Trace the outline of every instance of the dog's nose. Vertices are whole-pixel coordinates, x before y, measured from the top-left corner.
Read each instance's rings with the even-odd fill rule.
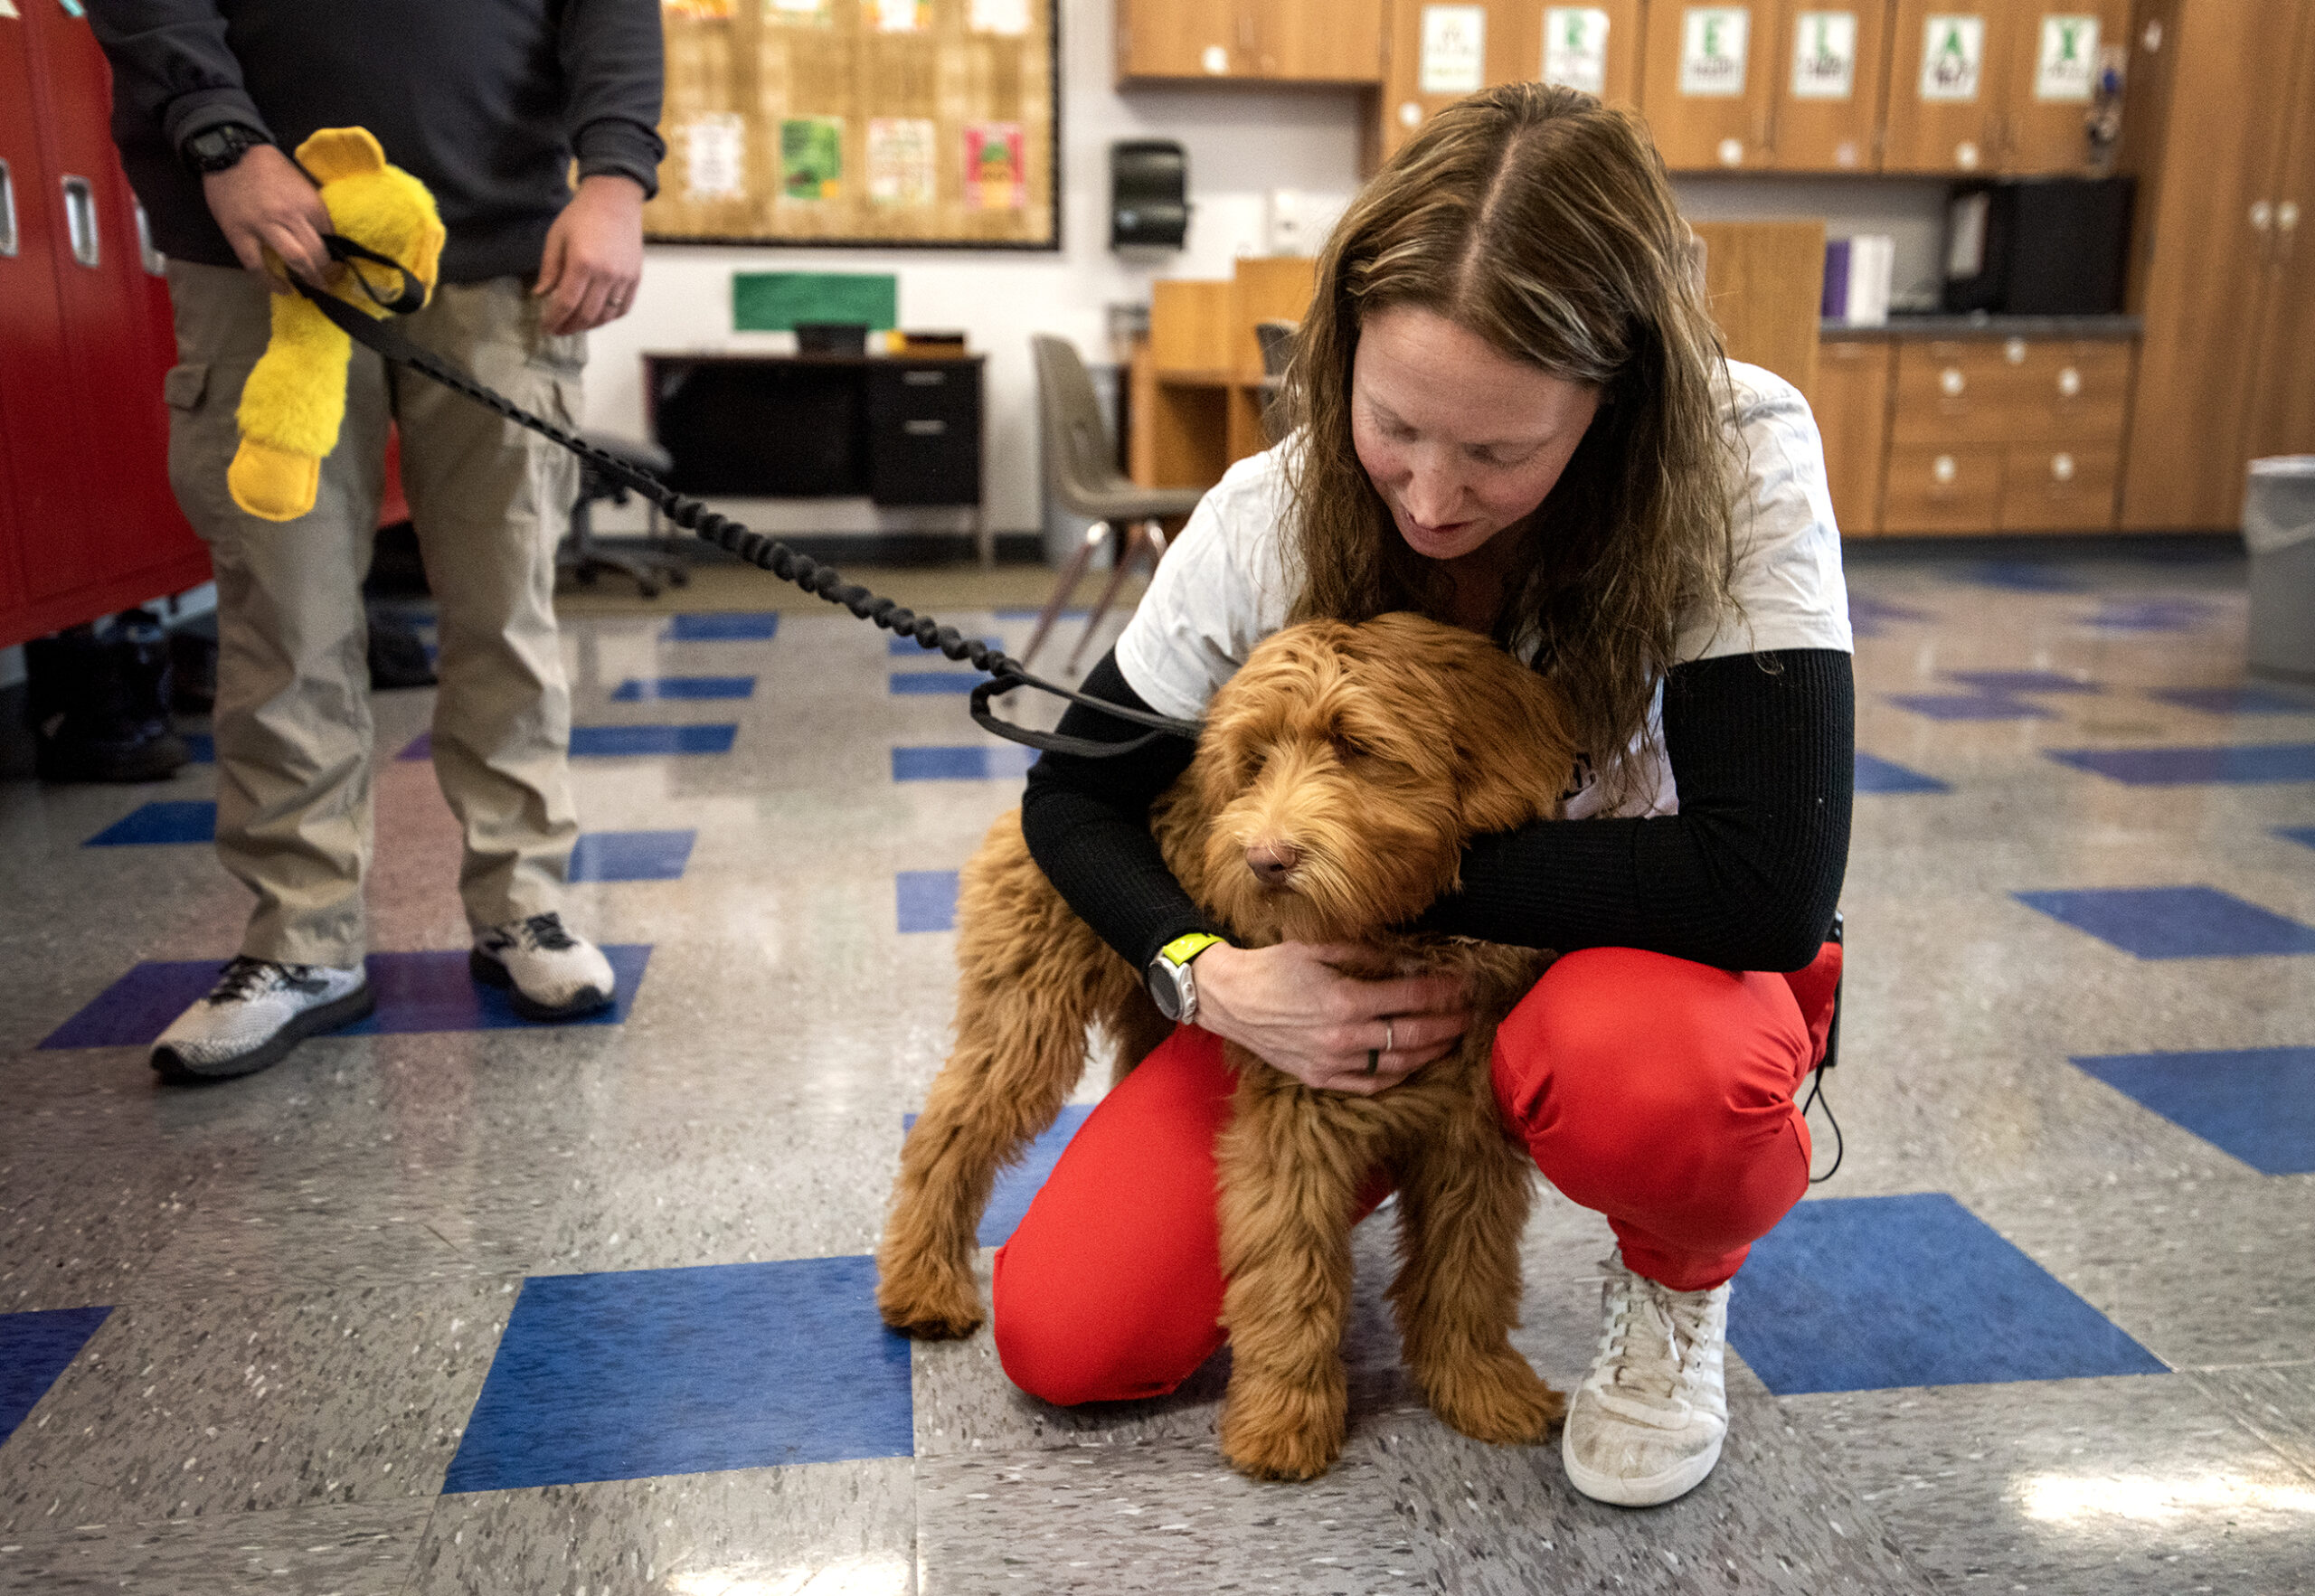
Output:
[[[1299,861],[1299,852],[1290,845],[1282,843],[1261,843],[1250,846],[1246,851],[1247,863],[1255,874],[1267,884],[1274,886],[1283,885]]]

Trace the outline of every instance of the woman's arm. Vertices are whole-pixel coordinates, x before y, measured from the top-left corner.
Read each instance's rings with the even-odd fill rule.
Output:
[[[1668,673],[1662,729],[1680,804],[1677,816],[1542,824],[1475,840],[1465,854],[1462,892],[1438,903],[1422,922],[1426,929],[1562,951],[1593,946],[1632,946],[1731,969],[1793,970],[1808,965],[1826,936],[1846,871],[1854,774],[1854,695],[1850,656],[1833,649],[1791,649],[1693,661]]]

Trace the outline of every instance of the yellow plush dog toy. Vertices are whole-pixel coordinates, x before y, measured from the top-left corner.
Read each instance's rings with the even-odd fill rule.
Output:
[[[335,447],[344,416],[351,339],[305,297],[291,295],[272,298],[270,341],[245,384],[236,418],[241,440],[227,474],[231,496],[241,508],[260,518],[285,522],[311,511],[317,500],[320,461]],[[318,130],[297,148],[297,160],[317,182],[334,231],[401,264],[429,297],[435,283],[446,233],[430,194],[417,178],[388,163],[375,137],[361,127]],[[356,260],[331,291],[339,298],[375,316],[388,314],[364,292],[364,282],[390,300],[402,291],[403,282],[388,268]]]

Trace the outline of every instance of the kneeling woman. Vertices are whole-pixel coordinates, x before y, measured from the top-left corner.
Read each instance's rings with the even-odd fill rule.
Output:
[[[1710,1473],[1726,1430],[1721,1365],[1730,1278],[1807,1186],[1809,1142],[1793,1096],[1824,1045],[1834,950],[1822,951],[1845,868],[1851,796],[1853,698],[1845,590],[1816,425],[1789,383],[1720,357],[1662,166],[1637,120],[1573,91],[1518,84],[1445,110],[1358,196],[1328,243],[1287,390],[1297,428],[1288,444],[1237,465],[1202,502],[1090,692],[1192,718],[1262,637],[1294,619],[1413,610],[1493,637],[1564,690],[1591,759],[1561,822],[1478,840],[1430,929],[1564,954],[1500,1027],[1492,1069],[1505,1123],[1563,1194],[1605,1214],[1615,1234],[1597,1360],[1573,1401],[1562,1447],[1571,1481],[1592,1497],[1634,1506],[1672,1499]],[[1363,984],[1333,973],[1318,946],[1243,949],[1214,940],[1148,836],[1148,809],[1189,757],[1180,743],[1102,762],[1047,754],[1031,773],[1022,825],[1035,858],[1076,911],[1139,968],[1184,1025],[1092,1113],[996,1265],[995,1339],[1012,1379],[1054,1402],[1147,1397],[1173,1389],[1222,1343],[1214,1140],[1232,1101],[1224,1038],[1320,1090],[1381,1092],[1449,1049],[1469,1017],[1443,977]],[[1119,741],[1139,731],[1072,708],[1064,731]]]

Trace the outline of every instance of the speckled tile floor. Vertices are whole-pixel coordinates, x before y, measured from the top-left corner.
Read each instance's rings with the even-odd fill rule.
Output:
[[[267,1074],[198,1092],[157,1088],[137,1045],[43,1045],[66,1025],[128,1026],[154,968],[230,952],[242,902],[200,843],[82,845],[147,803],[209,798],[207,765],[147,789],[0,785],[0,1590],[715,1595],[1016,1591],[2199,1591],[2280,1596],[2315,1588],[2315,686],[2245,683],[2242,563],[2103,543],[2064,552],[1866,548],[1852,560],[1864,772],[1847,896],[1850,959],[1841,1063],[1828,1081],[1846,1157],[1739,1279],[1728,1452],[1706,1485],[1668,1508],[1623,1513],[1575,1496],[1552,1449],[1494,1450],[1446,1431],[1411,1394],[1382,1299],[1388,1222],[1358,1232],[1350,1443],[1337,1469],[1308,1487],[1250,1484],[1214,1452],[1221,1360],[1169,1399],[1085,1411],[1047,1409],[1006,1382],[987,1339],[909,1347],[874,1327],[863,1284],[902,1127],[943,1055],[953,947],[940,888],[1019,786],[1001,752],[988,779],[898,779],[898,748],[990,749],[954,693],[895,675],[953,669],[832,613],[787,602],[770,638],[666,638],[669,609],[748,610],[753,589],[732,572],[650,608],[595,595],[570,606],[566,638],[581,724],[735,727],[729,751],[576,760],[583,825],[674,864],[573,886],[572,915],[600,940],[650,949],[623,1024],[555,1031],[426,1020],[314,1042]],[[427,723],[430,693],[382,695],[373,945],[383,953],[461,948],[454,831],[425,764],[392,760]],[[1603,1224],[1547,1192],[1529,1233],[1523,1350],[1563,1386],[1589,1361]],[[973,579],[951,619],[1017,647],[1041,583]],[[2110,755],[2209,749],[2190,769]]]

